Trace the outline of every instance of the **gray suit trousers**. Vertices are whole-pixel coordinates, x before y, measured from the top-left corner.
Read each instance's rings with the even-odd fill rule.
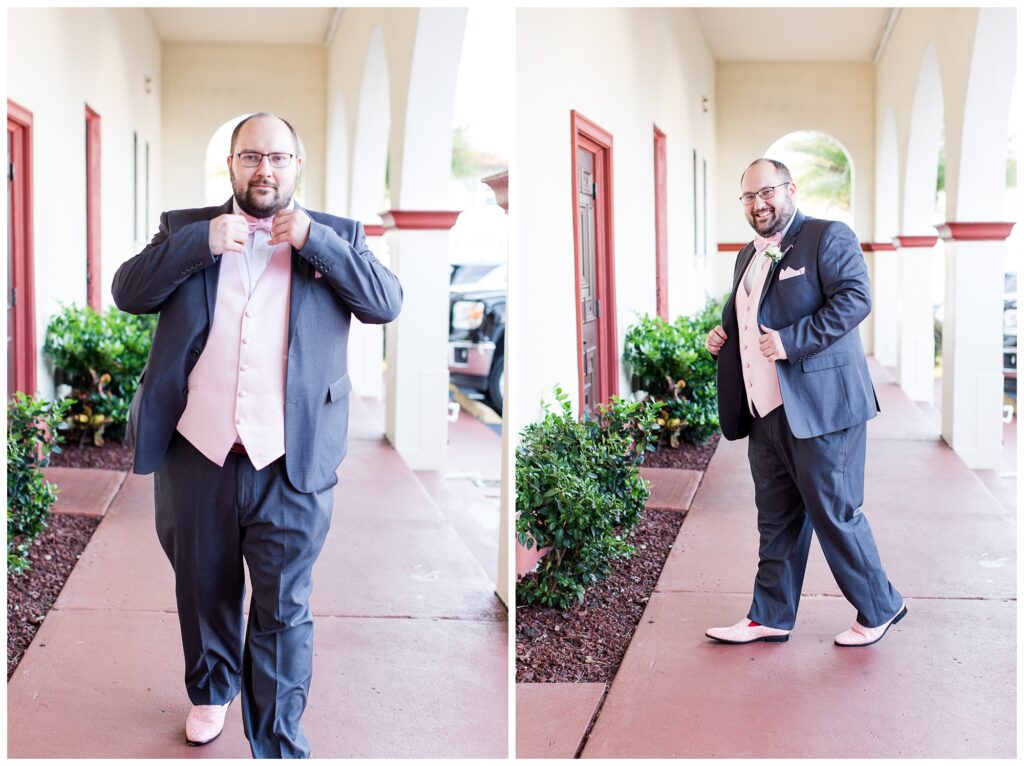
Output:
[[[333,500],[331,488],[319,493],[301,493],[288,482],[283,457],[257,472],[245,454],[230,453],[222,468],[209,461],[176,431],[164,460],[155,473],[156,526],[159,540],[174,569],[177,606],[185,659],[185,686],[193,705],[225,704],[241,692],[244,729],[254,757],[292,758],[309,756],[310,747],[299,722],[307,701],[312,672],[313,624],[308,602],[312,586],[311,570],[324,542],[330,523]],[[248,566],[252,589],[247,627],[243,622],[244,583],[243,560]]]
[[[862,512],[866,445],[866,422],[838,431],[804,439],[794,438],[782,405],[763,417],[754,417],[748,444],[748,456],[754,483],[760,537],[759,562],[749,619],[780,630],[794,627],[812,534],[816,534],[827,562],[842,593],[857,610],[857,622],[867,627],[877,627],[894,616],[903,600],[886,577],[868,521]]]

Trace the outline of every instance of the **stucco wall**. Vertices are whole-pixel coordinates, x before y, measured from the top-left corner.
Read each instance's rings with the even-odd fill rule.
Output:
[[[738,201],[740,175],[752,160],[765,154],[770,145],[788,133],[801,130],[817,130],[830,134],[843,145],[851,157],[854,171],[853,182],[854,229],[863,240],[870,240],[874,226],[873,194],[875,170],[875,66],[869,63],[735,63],[721,62],[716,71],[718,168],[719,242],[747,242],[753,237]]]
[[[61,303],[86,304],[86,224],[84,114],[87,103],[101,118],[101,273],[103,305],[110,305],[110,281],[118,265],[137,250],[132,217],[134,184],[133,131],[139,136],[139,239],[146,240],[159,217],[161,127],[160,116],[160,43],[144,9],[44,9],[10,8],[7,13],[8,97],[33,113],[33,187],[36,341],[41,350],[48,321]],[[144,221],[143,167],[145,142],[150,143],[150,221]],[[40,353],[37,359],[38,388],[43,395],[53,396],[52,374]],[[151,93],[146,92],[145,77],[151,77]]]
[[[508,336],[515,349],[513,433],[541,416],[541,400],[553,401],[553,386],[560,385],[578,403],[573,222],[576,207],[571,193],[570,111],[574,109],[613,135],[615,291],[620,352],[625,331],[639,313],[655,313],[655,264],[653,124],[667,134],[668,180],[669,290],[671,315],[694,310],[702,305],[709,272],[708,259],[694,259],[692,151],[708,161],[710,239],[714,240],[715,158],[714,63],[691,10],[590,9],[551,10],[521,9],[517,14],[516,151],[510,178],[514,240],[511,251],[513,333]],[[711,111],[701,111],[701,96],[711,99]],[[620,370],[620,392],[630,389]]]
[[[313,209],[322,209],[324,196],[325,139],[326,111],[324,101],[327,51],[320,45],[234,45],[191,43],[163,43],[164,82],[162,100],[164,146],[162,198],[164,209],[201,206],[205,197],[205,162],[207,147],[213,133],[227,121],[241,114],[262,111],[274,112],[289,120],[301,137],[305,148],[305,195],[302,202]]]

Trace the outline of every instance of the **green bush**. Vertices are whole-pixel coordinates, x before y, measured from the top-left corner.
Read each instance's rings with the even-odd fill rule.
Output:
[[[537,578],[524,579],[517,587],[517,601],[565,608],[584,599],[585,588],[606,576],[614,559],[631,557],[634,549],[625,542],[629,532],[641,518],[649,491],[638,470],[656,430],[656,409],[649,403],[629,402],[614,396],[611,405],[601,405],[591,419],[577,420],[567,396],[558,388],[554,389],[561,410],[553,412],[545,405],[545,419],[523,429],[516,457],[517,540],[525,547],[552,548],[538,565]]]
[[[112,306],[103,316],[88,307],[67,306],[50,320],[43,351],[54,363],[56,383],[69,385],[75,402],[71,410],[69,422],[78,430],[81,442],[91,437],[95,444],[101,447],[105,435],[115,440],[122,439],[132,398],[137,390],[138,380],[146,364],[156,323],[156,315],[131,315]]]
[[[634,391],[644,391],[648,399],[659,402],[658,424],[662,427],[661,439],[675,448],[680,440],[692,443],[702,443],[718,431],[716,362],[703,346],[708,332],[720,322],[724,299],[719,301],[709,300],[701,311],[691,316],[680,316],[672,324],[656,316],[643,315],[626,332],[623,360],[631,369]]]
[[[57,493],[56,487],[45,480],[40,468],[48,465],[51,451],[60,452],[59,444],[62,440],[59,430],[71,400],[48,402],[17,392],[8,403],[7,446],[7,552],[8,572],[19,574],[29,569],[28,548],[45,526]]]

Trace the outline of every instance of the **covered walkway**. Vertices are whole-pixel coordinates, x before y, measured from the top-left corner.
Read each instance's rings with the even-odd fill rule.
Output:
[[[331,531],[314,571],[312,606],[316,621],[314,674],[304,726],[316,757],[504,757],[507,753],[507,615],[487,574],[415,475],[383,438],[383,427],[366,400],[351,397],[350,452],[340,471]],[[183,664],[175,610],[172,573],[154,532],[152,476],[127,476],[91,541],[8,686],[8,756],[119,758],[249,757],[237,703],[230,708],[224,735],[206,747],[192,748],[184,742],[183,725],[190,706],[182,684]]]
[[[704,638],[706,627],[732,624],[747,612],[757,560],[757,529],[745,442],[720,442],[625,657],[603,700],[591,702],[595,723],[581,750],[582,757],[1014,757],[1016,753],[1016,533],[1014,506],[1001,504],[982,480],[942,441],[932,413],[911,401],[896,384],[891,371],[872,362],[872,371],[883,412],[869,423],[865,507],[890,578],[906,599],[910,614],[875,647],[839,650],[832,637],[852,623],[854,612],[839,592],[816,543],[812,547],[798,621],[788,643],[724,646]]]

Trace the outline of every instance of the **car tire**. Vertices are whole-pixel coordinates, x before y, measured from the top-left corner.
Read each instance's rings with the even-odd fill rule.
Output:
[[[503,404],[504,353],[503,349],[494,358],[488,375],[487,388],[487,393],[490,405],[498,414],[502,414]]]

